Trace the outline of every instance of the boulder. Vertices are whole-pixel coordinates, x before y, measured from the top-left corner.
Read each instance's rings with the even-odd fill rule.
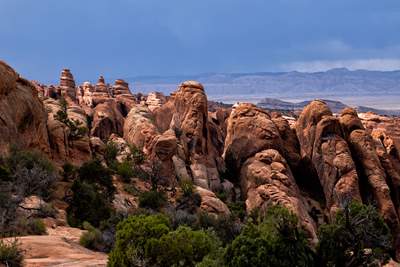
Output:
[[[218,198],[213,192],[204,188],[200,186],[196,186],[195,191],[200,195],[201,199],[200,209],[210,214],[224,216],[229,216],[230,214],[229,208],[228,208],[226,204],[219,199]]]

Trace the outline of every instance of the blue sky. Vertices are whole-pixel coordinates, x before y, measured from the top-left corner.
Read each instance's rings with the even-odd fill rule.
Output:
[[[209,72],[240,72],[293,70],[308,71],[324,70],[335,67],[342,67],[385,70],[400,69],[400,0],[179,0],[0,0],[0,58],[6,61],[27,78],[48,82],[57,81],[61,68],[69,67],[78,80],[93,80],[100,74],[113,78],[143,75],[160,75],[189,74]]]

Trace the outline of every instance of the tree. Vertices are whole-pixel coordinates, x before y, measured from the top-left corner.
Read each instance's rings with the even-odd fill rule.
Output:
[[[114,249],[111,252],[109,258],[108,266],[122,267],[135,266],[147,266],[145,264],[147,260],[145,254],[146,243],[152,239],[158,239],[162,236],[170,231],[170,228],[168,218],[163,215],[152,215],[148,216],[144,215],[140,215],[136,216],[131,216],[121,222],[117,226],[116,241]]]
[[[258,225],[251,222],[247,223],[240,235],[236,237],[234,241],[227,247],[224,257],[227,266],[243,267],[248,266],[314,266],[314,254],[307,244],[307,240],[305,234],[298,225],[297,217],[286,209],[280,206],[273,206],[268,209],[265,219]]]
[[[112,207],[111,203],[114,196],[115,188],[112,182],[112,177],[108,169],[102,165],[98,159],[95,159],[85,163],[78,169],[78,179],[75,180],[71,188],[73,193],[72,197],[69,201],[69,206],[67,209],[69,223],[74,226],[81,226],[85,220],[97,228],[100,225],[101,221],[106,220],[112,215]]]
[[[68,137],[69,141],[78,140],[85,136],[88,131],[89,130],[85,127],[84,127],[82,122],[78,120],[70,119],[69,119],[67,111],[68,107],[68,105],[67,101],[63,98],[59,99],[61,108],[54,116],[54,118],[62,123],[67,127],[69,128],[69,133]]]
[[[73,193],[72,199],[69,201],[69,205],[67,209],[68,221],[71,226],[82,226],[83,222],[86,221],[95,226],[98,227],[102,221],[107,220],[111,215],[111,205],[107,197],[102,194],[96,185],[85,181],[82,181],[78,179],[73,184],[71,189]]]
[[[190,267],[202,261],[204,257],[213,251],[218,249],[220,245],[219,240],[213,235],[202,230],[195,231],[186,226],[180,226],[177,230],[169,232],[158,239],[156,238],[152,238],[147,241],[145,247],[145,254],[151,266],[186,266]]]
[[[327,266],[343,266],[347,267],[364,266],[379,266],[388,260],[391,250],[392,238],[388,227],[373,206],[368,206],[355,202],[344,206],[344,209],[338,212],[334,221],[330,224],[321,226],[319,232],[319,238],[318,253],[323,264]]]

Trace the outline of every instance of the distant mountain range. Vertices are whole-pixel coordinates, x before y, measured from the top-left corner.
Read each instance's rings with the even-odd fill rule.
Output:
[[[400,109],[400,71],[379,71],[357,70],[352,71],[345,68],[340,68],[322,72],[306,73],[294,71],[273,73],[269,72],[247,73],[214,73],[195,75],[169,76],[140,76],[126,79],[133,85],[133,90],[142,92],[159,91],[166,93],[173,91],[183,80],[198,80],[204,84],[209,98],[213,100],[228,102],[244,101],[257,102],[265,97],[299,101],[317,98],[332,99],[342,101],[354,105],[367,105],[375,108],[392,109]]]
[[[301,110],[313,100],[309,100],[300,102],[290,102],[272,98],[266,98],[257,103],[258,106],[262,108],[272,110],[293,111],[297,111]],[[377,109],[369,107],[363,106],[352,106],[359,112],[373,112],[382,115],[396,115],[396,116],[400,115],[400,110],[387,110]],[[338,101],[329,100],[325,99],[321,99],[329,106],[333,113],[339,113],[345,108],[350,106]]]

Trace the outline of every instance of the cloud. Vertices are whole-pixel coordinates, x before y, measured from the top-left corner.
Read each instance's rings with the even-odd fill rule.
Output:
[[[362,59],[340,60],[326,60],[304,61],[294,62],[283,64],[281,65],[281,69],[287,71],[292,71],[311,72],[324,71],[335,68],[347,68],[351,70],[357,70],[361,69],[368,70],[376,70],[385,71],[400,70],[400,58],[372,58],[370,59]]]

